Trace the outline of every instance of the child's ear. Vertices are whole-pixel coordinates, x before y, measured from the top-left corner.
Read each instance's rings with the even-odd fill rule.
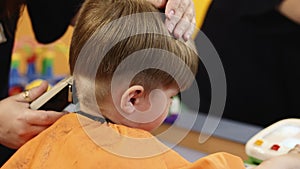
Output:
[[[144,91],[144,87],[140,85],[134,85],[129,88],[122,94],[120,106],[121,110],[128,114],[129,114],[133,113],[136,109],[135,103],[139,102],[140,98],[143,97]]]

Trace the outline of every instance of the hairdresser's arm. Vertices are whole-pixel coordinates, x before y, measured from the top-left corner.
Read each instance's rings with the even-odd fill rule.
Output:
[[[184,40],[188,40],[191,36],[195,28],[195,21],[196,23],[195,16],[195,12],[193,0],[147,0],[159,8],[165,7],[165,13],[167,17],[166,21],[165,22],[168,29],[170,33],[174,33],[172,34],[177,38],[181,38],[181,36]]]
[[[280,13],[281,13],[288,18],[293,21],[299,24],[300,24],[300,0],[283,0],[281,4],[279,5],[278,9]]]
[[[38,87],[31,89],[28,94],[28,98],[25,98],[23,93],[13,96],[7,98],[0,101],[0,144],[13,149],[16,149],[23,145],[26,142],[41,132],[53,123],[64,114],[62,113],[50,111],[41,111],[33,110],[29,109],[29,104],[30,100],[28,99],[30,97],[31,101],[35,99],[47,90],[48,84],[44,82]]]
[[[257,167],[253,169],[295,169],[299,168],[300,164],[300,157],[299,155],[291,154],[287,154],[285,155],[279,156],[263,162]]]
[[[300,146],[296,144],[295,148],[294,148],[287,154],[275,157],[265,161],[262,163],[257,167],[254,169],[296,169],[300,168]]]

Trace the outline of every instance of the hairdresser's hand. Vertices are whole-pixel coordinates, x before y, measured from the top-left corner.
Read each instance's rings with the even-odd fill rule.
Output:
[[[44,130],[53,123],[64,114],[62,113],[50,111],[41,111],[33,110],[29,109],[29,102],[35,99],[45,92],[48,86],[47,82],[43,82],[39,87],[34,88],[30,90],[26,94],[25,92],[12,96],[0,101],[0,143],[5,146],[15,149],[19,148],[19,147],[38,134]]]
[[[283,1],[282,1],[278,7],[279,12],[286,17],[298,24],[300,24],[300,1],[298,0],[285,0]]]
[[[300,168],[300,145],[296,145],[288,154],[283,155],[272,158],[263,162],[258,166],[253,169],[296,169]]]
[[[161,8],[165,7],[165,13],[167,18],[165,22],[166,25],[170,33],[174,33],[173,34],[176,38],[180,38],[181,37],[186,41],[190,38],[194,30],[195,26],[194,26],[196,21],[195,18],[195,12],[193,0],[147,0],[150,2],[156,6],[156,7]]]

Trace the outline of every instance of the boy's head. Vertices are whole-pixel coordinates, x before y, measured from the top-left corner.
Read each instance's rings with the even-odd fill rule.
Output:
[[[171,98],[189,86],[192,82],[197,69],[198,61],[197,53],[191,42],[186,43],[180,40],[174,39],[168,32],[163,22],[162,16],[153,5],[143,0],[108,0],[99,2],[99,0],[87,0],[82,7],[73,35],[70,52],[70,68],[75,80],[80,106],[83,111],[94,112],[100,110],[101,114],[116,123],[124,124],[128,126],[150,130],[160,125],[166,116],[171,102]],[[95,98],[97,105],[93,101]]]

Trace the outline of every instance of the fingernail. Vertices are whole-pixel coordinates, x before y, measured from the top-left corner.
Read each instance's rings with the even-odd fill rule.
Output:
[[[190,34],[188,33],[184,36],[184,40],[187,41],[190,39]]]
[[[169,13],[170,16],[175,14],[175,11],[173,10],[172,9]]]

